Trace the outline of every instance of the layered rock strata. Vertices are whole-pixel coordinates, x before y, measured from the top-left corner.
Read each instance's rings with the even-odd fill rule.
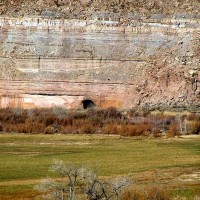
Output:
[[[137,106],[175,106],[184,105],[188,106],[195,105],[200,106],[200,19],[196,18],[185,18],[175,19],[171,18],[155,19],[134,19],[122,22],[118,21],[108,21],[95,19],[91,20],[72,20],[56,19],[36,17],[24,17],[18,18],[0,17],[0,104],[2,108],[11,107],[21,107],[26,108],[41,107],[64,106],[67,108],[83,108],[83,100],[91,100],[96,106],[104,108],[111,106],[124,109],[131,108]]]

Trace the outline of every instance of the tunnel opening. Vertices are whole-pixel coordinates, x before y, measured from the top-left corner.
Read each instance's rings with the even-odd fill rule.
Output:
[[[96,106],[92,100],[88,99],[84,100],[83,99],[82,104],[84,109],[95,108]]]

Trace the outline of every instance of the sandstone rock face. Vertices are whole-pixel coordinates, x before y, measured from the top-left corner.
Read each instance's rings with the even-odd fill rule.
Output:
[[[137,106],[151,106],[200,105],[200,19],[174,18],[167,18],[158,19],[154,18],[146,19],[132,19],[127,21],[107,21],[88,20],[69,20],[34,17],[24,17],[18,18],[0,17],[0,105],[2,108],[9,107],[21,107],[26,108],[41,107],[64,106],[67,108],[83,108],[83,100],[87,99],[93,101],[96,106],[104,108],[111,106],[119,108],[131,108]]]

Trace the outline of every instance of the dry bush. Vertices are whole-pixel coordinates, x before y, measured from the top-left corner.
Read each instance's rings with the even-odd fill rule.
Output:
[[[78,134],[79,133],[76,127],[70,125],[66,125],[68,126],[62,127],[62,131],[60,131],[64,134]]]
[[[138,124],[134,125],[135,132],[132,132],[133,133],[130,132],[128,133],[131,133],[131,136],[144,136],[148,134],[150,126],[149,128],[149,124],[144,123],[142,124]]]
[[[104,121],[115,119],[115,120],[120,119],[123,117],[122,115],[116,108],[110,107],[111,108],[103,109],[89,109],[86,114],[87,118],[96,118],[100,120],[106,120]]]
[[[145,136],[151,134],[155,137],[160,137],[162,132],[168,130],[168,137],[173,137],[179,135],[179,123],[175,119],[175,117],[162,115],[152,115],[150,114],[146,117],[137,117],[129,118],[114,108],[109,108],[104,110],[98,109],[91,109],[84,111],[66,110],[62,108],[44,108],[42,109],[32,109],[28,110],[18,109],[0,109],[0,131],[9,132],[32,133],[39,133],[52,134],[56,133],[71,134],[92,134],[96,133],[109,134],[113,134],[125,136]],[[188,134],[198,134],[200,129],[199,120],[199,115],[191,115],[187,124]]]
[[[164,132],[169,129],[170,124],[174,122],[176,117],[167,115],[159,114],[158,115],[152,114],[148,114],[148,116],[146,117],[134,117],[130,120],[135,124],[140,124],[144,126],[148,127],[148,131],[157,137],[160,133]],[[158,133],[155,133],[156,132]]]
[[[51,126],[47,126],[44,130],[45,135],[46,134],[51,134],[58,133],[62,130],[61,129],[59,126],[53,125],[49,125]]]
[[[187,123],[187,134],[199,134],[200,132],[200,121],[189,121],[189,123]]]
[[[122,196],[122,200],[145,200],[147,199],[144,195],[142,191],[134,189],[129,189],[125,191]]]
[[[187,121],[199,121],[200,119],[200,115],[192,113],[192,114],[187,115],[186,118]]]
[[[149,129],[149,125],[147,124],[137,124],[135,125],[125,125],[121,126],[121,130],[120,135],[129,136],[143,136],[147,135]]]
[[[167,133],[167,137],[173,137],[181,135],[180,134],[180,128],[178,123],[176,122],[172,122],[174,123],[171,123],[169,127],[169,131]]]
[[[102,133],[107,134],[117,135],[126,136],[143,136],[148,134],[149,127],[148,124],[136,124],[138,125],[125,124],[121,123],[123,124],[110,123],[112,124],[108,124],[103,127]]]
[[[18,109],[1,109],[0,112],[0,121],[4,122],[5,123],[9,123],[13,124],[24,123],[27,117],[27,113],[26,110]]]
[[[190,114],[186,116],[186,130],[187,134],[199,134],[200,132],[200,115],[198,114]]]
[[[94,134],[96,131],[94,126],[90,123],[86,122],[86,123],[81,125],[79,129],[79,133],[82,134]]]
[[[122,200],[170,200],[170,198],[169,191],[163,188],[157,187],[153,187],[136,189],[132,187],[133,188],[127,188],[129,189],[125,190],[122,196]]]
[[[146,119],[146,120],[149,124],[152,130],[155,128],[156,128],[163,131],[167,130],[169,126],[173,121],[174,123],[175,117],[173,116],[166,115],[160,114],[156,115],[149,115]]]
[[[73,126],[73,118],[70,116],[66,118],[64,118],[62,122],[63,126]]]
[[[56,106],[52,108],[52,111],[55,116],[59,119],[65,119],[68,115],[69,114],[67,109],[66,109],[62,107],[58,107]]]
[[[93,126],[96,127],[102,128],[103,127],[104,121],[98,117],[93,117],[95,118],[91,118],[90,121]]]
[[[3,126],[1,122],[0,124],[0,132],[4,131],[3,130]]]
[[[136,132],[135,125],[130,125],[125,124],[121,125],[118,129],[117,133],[120,135],[125,136],[134,136]]]
[[[151,188],[147,191],[148,197],[149,200],[156,200],[154,199],[159,200],[169,200],[170,198],[168,193],[166,189],[164,189],[156,187],[153,187]]]
[[[72,125],[77,128],[81,127],[84,123],[85,125],[86,120],[84,119],[73,119],[73,121]]]
[[[69,113],[69,117],[71,117],[73,119],[86,119],[87,115],[86,116],[86,112],[72,111]]]
[[[155,128],[152,128],[151,132],[153,136],[153,137],[157,138],[162,136],[161,135],[160,131],[157,127],[153,127]]]
[[[107,124],[103,127],[102,132],[104,134],[113,135],[117,135],[118,133],[118,128],[116,124]]]

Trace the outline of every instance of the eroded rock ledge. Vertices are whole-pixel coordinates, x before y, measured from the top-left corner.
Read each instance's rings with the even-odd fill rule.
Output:
[[[156,19],[149,18],[131,19],[121,22],[116,20],[114,21],[93,19],[89,20],[72,20],[56,19],[36,17],[22,17],[18,18],[0,17],[0,97],[1,107],[21,107],[25,108],[40,107],[63,106],[70,108],[79,108],[83,107],[83,100],[91,100],[96,106],[104,108],[111,106],[119,108],[131,108],[135,106],[155,105],[158,106],[200,105],[200,45],[200,19],[196,18],[171,18],[167,17]]]

